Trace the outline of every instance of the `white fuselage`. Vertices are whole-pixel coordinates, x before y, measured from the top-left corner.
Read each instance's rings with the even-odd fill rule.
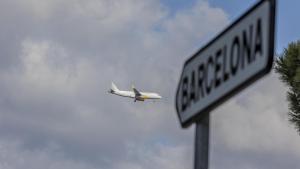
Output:
[[[136,98],[137,100],[142,99],[140,100],[151,99],[159,99],[163,98],[158,94],[156,93],[144,92],[140,92],[141,95],[140,96],[136,96],[134,92],[132,91],[111,91],[111,93],[117,95],[125,97]]]
[[[116,85],[112,82],[111,86],[111,90],[110,88],[109,93],[114,94],[120,96],[132,98],[134,98],[134,101],[144,101],[146,99],[159,99],[163,98],[158,94],[156,93],[144,92],[139,92],[133,85],[132,87],[132,91],[123,91],[118,89]]]

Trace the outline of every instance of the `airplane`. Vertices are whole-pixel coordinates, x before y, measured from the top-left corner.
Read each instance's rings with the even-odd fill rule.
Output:
[[[147,99],[159,99],[163,98],[158,94],[157,93],[143,92],[139,92],[133,85],[132,87],[132,91],[122,91],[118,89],[116,85],[112,82],[111,84],[111,88],[108,92],[112,94],[118,95],[119,96],[133,98],[134,100],[134,102],[139,101],[143,101]]]

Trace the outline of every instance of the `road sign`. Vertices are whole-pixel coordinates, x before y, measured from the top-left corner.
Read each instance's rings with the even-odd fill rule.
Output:
[[[210,42],[197,52],[185,62],[177,90],[176,99],[176,108],[182,126],[187,127],[193,122],[202,117],[215,107],[231,97],[261,77],[270,72],[272,66],[274,50],[275,5],[275,0],[262,0],[254,6]]]

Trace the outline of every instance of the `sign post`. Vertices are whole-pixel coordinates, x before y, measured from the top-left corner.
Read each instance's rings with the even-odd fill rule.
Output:
[[[195,152],[194,163],[195,169],[208,169],[209,161],[209,114],[207,114],[207,115],[196,123],[195,138]]]
[[[182,72],[177,90],[175,103],[178,116],[182,127],[185,128],[196,122],[196,151],[195,166],[202,169],[201,164],[198,165],[198,157],[205,158],[205,153],[208,160],[209,118],[209,112],[225,101],[233,96],[260,78],[269,73],[272,67],[274,50],[275,8],[275,4],[276,0],[261,0],[251,8],[232,24],[228,27],[211,41],[197,52],[185,62]],[[203,147],[199,148],[200,144]]]

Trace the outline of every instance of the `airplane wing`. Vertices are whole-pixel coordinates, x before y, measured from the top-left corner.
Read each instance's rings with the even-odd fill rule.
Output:
[[[132,85],[132,90],[133,90],[136,96],[141,96],[141,93],[133,86]]]

